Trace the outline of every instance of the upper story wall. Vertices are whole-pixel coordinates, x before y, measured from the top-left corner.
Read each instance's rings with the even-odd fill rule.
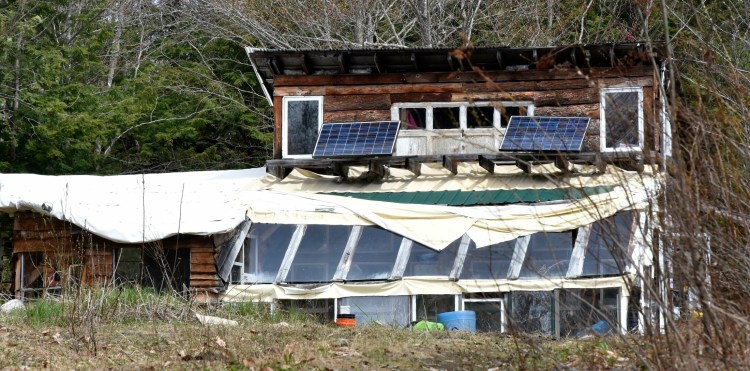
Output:
[[[394,155],[477,154],[496,152],[503,137],[508,118],[513,115],[550,116],[584,116],[592,118],[582,151],[614,152],[623,156],[637,154],[654,155],[663,149],[661,109],[658,85],[660,77],[651,56],[659,63],[657,48],[647,52],[645,45],[625,44],[621,45],[577,46],[558,48],[518,49],[496,48],[466,51],[423,49],[418,50],[320,51],[250,51],[249,55],[274,106],[275,116],[274,158],[308,157],[314,147],[319,127],[323,122],[398,120],[402,123]]]

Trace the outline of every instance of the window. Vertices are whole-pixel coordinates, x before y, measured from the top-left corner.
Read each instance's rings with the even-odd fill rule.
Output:
[[[627,258],[627,253],[631,239],[633,223],[633,211],[625,211],[617,214],[610,218],[595,222],[591,227],[591,232],[589,238],[584,261],[582,276],[591,276],[615,274],[619,274],[624,271],[628,263]]]
[[[282,131],[283,135],[282,152],[283,157],[306,157],[312,155],[317,139],[320,127],[323,121],[323,97],[284,97],[283,100],[282,118],[283,116]]]
[[[121,248],[116,250],[115,259],[115,276],[119,283],[140,284],[141,282],[141,278],[143,255],[144,250],[141,248]]]
[[[443,276],[448,277],[451,273],[461,240],[460,238],[439,252],[429,248],[421,244],[414,242],[407,264],[404,276]]]
[[[348,280],[384,280],[389,278],[398,255],[400,246],[403,238],[391,232],[378,227],[363,227],[362,234],[358,242],[352,258],[352,262],[346,278]]]
[[[296,283],[308,283],[327,282],[331,281],[337,269],[347,243],[352,227],[350,226],[308,225],[286,277],[285,282]]]
[[[516,241],[512,240],[481,248],[474,247],[469,249],[461,272],[460,279],[506,279],[514,251]]]
[[[20,254],[19,258],[20,262],[21,279],[20,284],[20,297],[24,299],[41,297],[46,294],[60,294],[62,285],[60,271],[58,271],[56,262],[49,259],[45,253],[41,252],[29,252]]]
[[[600,146],[602,151],[611,152],[618,152],[639,151],[644,145],[644,130],[643,93],[642,88],[608,88],[601,90],[600,95],[601,104],[600,109],[601,118],[600,135]]]
[[[606,288],[604,289],[565,289],[559,290],[559,299],[557,303],[559,307],[559,329],[560,335],[564,337],[573,336],[578,337],[593,334],[600,330],[600,334],[608,332],[619,327],[618,305],[620,288]]]
[[[381,297],[357,297],[343,298],[339,301],[342,307],[348,307],[350,313],[355,315],[357,326],[363,326],[375,322],[389,326],[402,327],[409,323],[409,296],[383,296]]]
[[[510,116],[522,116],[533,115],[534,105],[530,102],[478,102],[470,104],[466,103],[397,103],[392,106],[391,119],[401,121],[401,130],[439,130],[462,129],[475,129],[506,128]]]
[[[456,310],[456,295],[417,295],[412,298],[414,298],[414,311],[416,315],[415,320],[419,321],[422,320],[437,322],[437,315],[441,313],[448,312]]]
[[[503,295],[499,293],[479,293],[477,294],[468,294],[463,300],[463,310],[470,310],[476,312],[476,329],[480,332],[505,332],[505,308]]]
[[[290,241],[297,227],[296,225],[264,224],[253,224],[248,238],[237,257],[237,261],[233,269],[230,281],[236,283],[252,284],[267,283],[273,283],[275,279]]]
[[[574,237],[572,232],[563,232],[545,233],[541,232],[531,235],[527,249],[525,259],[520,274],[520,278],[555,278],[564,277],[567,271],[573,248]]]

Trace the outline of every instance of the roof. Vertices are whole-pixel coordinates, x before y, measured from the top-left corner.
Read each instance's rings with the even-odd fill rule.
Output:
[[[384,49],[295,50],[279,50],[246,48],[249,57],[265,88],[272,95],[275,76],[324,75],[372,75],[390,73],[439,72],[474,71],[474,67],[486,71],[546,70],[563,67],[575,67],[579,68],[651,65],[651,58],[661,59],[664,54],[664,43],[618,43],[517,48],[503,47],[481,47],[465,49],[438,48]]]

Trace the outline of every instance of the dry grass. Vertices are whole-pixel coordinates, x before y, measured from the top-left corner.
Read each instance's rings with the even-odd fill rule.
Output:
[[[535,369],[572,368],[584,369],[642,368],[621,338],[594,338],[583,340],[556,340],[541,337],[517,338],[506,334],[426,333],[380,326],[366,326],[353,329],[318,323],[302,315],[269,313],[246,308],[200,308],[185,302],[182,308],[162,306],[158,313],[171,313],[158,318],[120,306],[119,315],[97,320],[94,331],[71,327],[88,321],[70,321],[68,302],[44,301],[29,305],[27,309],[0,317],[0,368],[55,368],[66,369],[139,368],[238,369]],[[236,327],[202,325],[190,315],[193,310],[239,321]]]

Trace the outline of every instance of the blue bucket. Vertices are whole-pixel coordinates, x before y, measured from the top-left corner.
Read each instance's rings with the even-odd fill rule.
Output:
[[[437,315],[437,321],[443,324],[447,330],[452,331],[457,331],[455,330],[463,331],[476,332],[476,313],[473,311],[455,311],[453,312],[445,312]]]

